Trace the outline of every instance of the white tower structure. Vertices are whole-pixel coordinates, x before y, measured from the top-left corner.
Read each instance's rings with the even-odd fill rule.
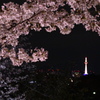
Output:
[[[85,70],[84,75],[88,75],[87,66],[88,62],[87,61],[87,57],[85,57],[85,63],[84,61],[85,66]]]

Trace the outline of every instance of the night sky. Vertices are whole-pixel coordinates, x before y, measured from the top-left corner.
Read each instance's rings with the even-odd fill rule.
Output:
[[[45,62],[43,62],[39,65],[44,68],[48,67],[47,68],[51,66],[53,68],[65,68],[67,71],[68,66],[72,65],[73,67],[71,69],[84,71],[84,61],[85,57],[88,57],[88,69],[89,71],[93,71],[97,74],[100,74],[100,36],[95,32],[90,31],[86,31],[83,25],[81,23],[80,25],[76,25],[70,34],[66,35],[62,35],[59,31],[59,29],[56,30],[58,31],[54,31],[50,33],[46,32],[43,28],[43,30],[39,32],[31,31],[30,34],[30,39],[33,47],[37,47],[40,48],[42,47],[49,51],[49,53],[48,60]]]

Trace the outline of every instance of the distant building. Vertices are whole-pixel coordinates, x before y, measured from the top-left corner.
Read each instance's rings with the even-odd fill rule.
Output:
[[[73,71],[72,72],[72,77],[80,77],[82,75],[80,71],[79,70],[75,70]]]

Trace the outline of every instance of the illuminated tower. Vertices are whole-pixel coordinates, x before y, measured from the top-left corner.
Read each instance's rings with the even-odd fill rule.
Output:
[[[84,61],[85,66],[85,70],[84,75],[88,75],[87,66],[88,62],[87,61],[87,57],[85,57],[85,63]]]

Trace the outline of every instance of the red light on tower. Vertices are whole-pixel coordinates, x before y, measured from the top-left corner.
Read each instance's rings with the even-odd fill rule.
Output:
[[[88,64],[88,62],[84,62],[84,64]]]

